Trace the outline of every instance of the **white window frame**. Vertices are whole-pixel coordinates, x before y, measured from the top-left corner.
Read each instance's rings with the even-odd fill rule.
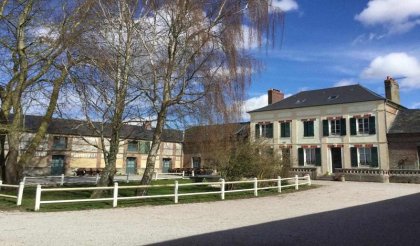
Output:
[[[358,163],[359,167],[370,167],[370,166],[372,162],[372,148],[370,147],[359,147],[361,148],[357,148],[358,158]],[[362,155],[366,157],[365,158],[366,160],[367,154],[367,149],[369,152],[370,162],[366,162],[362,164]],[[363,148],[364,152],[363,154],[361,153]]]
[[[360,135],[369,135],[370,130],[369,127],[369,119],[368,117],[364,117],[363,118],[359,118],[355,119],[357,120],[356,124],[357,130],[357,134]],[[360,124],[359,120],[360,122],[362,119],[363,123],[362,125],[363,127],[363,131],[361,131]],[[368,124],[367,125],[367,126],[364,125]]]
[[[331,132],[329,132],[331,136],[341,136],[341,131],[342,127],[341,123],[341,119],[335,119],[333,120],[329,120],[329,131]],[[334,123],[332,122],[335,122],[334,133],[333,130],[333,125]]]
[[[314,148],[305,148],[303,149],[304,155],[304,165],[315,166],[316,164],[316,149]],[[308,155],[307,150],[309,153],[309,157],[310,161],[313,161],[313,163],[309,162],[308,164]]]

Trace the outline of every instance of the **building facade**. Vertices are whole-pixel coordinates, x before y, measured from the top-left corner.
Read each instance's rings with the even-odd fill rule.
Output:
[[[390,169],[387,133],[400,109],[404,109],[399,104],[398,84],[393,79],[388,77],[385,81],[386,94],[390,98],[385,98],[360,85],[354,85],[301,92],[284,99],[281,93],[278,101],[270,101],[268,106],[249,112],[251,119],[251,136],[253,140],[259,139],[273,148],[274,152],[289,156],[292,167],[302,167],[315,168],[319,175],[333,173],[338,169],[348,168],[367,169]],[[270,90],[269,98],[277,98],[270,95],[280,91]]]

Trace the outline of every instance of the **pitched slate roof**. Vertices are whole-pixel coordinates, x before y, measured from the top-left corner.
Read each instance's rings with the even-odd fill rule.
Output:
[[[385,98],[362,86],[358,84],[346,86],[336,87],[314,90],[307,91],[303,91],[270,105],[251,111],[248,113],[287,109],[309,107],[318,106],[339,104],[361,102],[382,100],[385,101]]]
[[[87,126],[85,121],[69,119],[57,119],[55,117],[49,125],[47,132],[50,134],[64,135],[91,136],[98,136],[98,134],[91,128]],[[126,124],[122,127],[120,135],[122,138],[144,140],[152,140],[153,133],[154,129],[148,130],[142,126],[130,125]],[[167,142],[183,142],[183,131],[170,129],[164,129],[162,136],[162,141]],[[25,115],[25,130],[32,132],[36,131],[39,127],[41,123],[42,117],[33,115]],[[109,138],[110,135],[110,128],[108,124],[104,124],[104,135]],[[95,126],[99,128],[100,124],[98,122],[94,122]]]
[[[407,133],[420,133],[420,109],[406,109],[399,111],[399,112],[388,133],[390,134]]]

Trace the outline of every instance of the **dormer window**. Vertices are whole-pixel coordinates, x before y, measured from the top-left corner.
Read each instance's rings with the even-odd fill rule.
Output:
[[[340,96],[336,95],[332,95],[328,97],[328,100],[333,100],[338,98]]]
[[[307,100],[305,99],[298,99],[296,102],[296,104],[300,104],[305,102]]]

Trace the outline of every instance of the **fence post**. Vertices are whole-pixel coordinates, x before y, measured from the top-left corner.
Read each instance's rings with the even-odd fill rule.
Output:
[[[185,176],[185,171],[182,171],[182,178],[186,177]]]
[[[174,203],[176,203],[177,205],[178,201],[178,185],[179,187],[178,182],[176,179],[174,189]]]
[[[298,175],[295,175],[295,190],[298,190],[299,188]]]
[[[26,175],[25,177],[24,175],[22,183],[23,182],[25,185],[26,183]]]
[[[225,181],[224,179],[220,179],[221,185],[221,200],[224,200],[225,198]]]
[[[311,186],[311,179],[309,174],[307,174],[307,178],[308,186]]]
[[[191,175],[193,178],[195,175],[195,174],[194,170],[192,170]]]
[[[113,206],[114,208],[117,207],[118,199],[118,182],[116,182],[114,183],[113,196]]]
[[[127,173],[126,182],[127,183],[129,183],[129,173]]]
[[[282,177],[278,176],[277,184],[278,188],[278,192],[281,193],[282,188],[281,185],[281,178]]]
[[[157,171],[154,171],[155,180],[159,179],[158,178],[158,174]]]
[[[254,196],[258,196],[258,182],[257,178],[254,178]]]
[[[22,182],[19,183],[18,193],[17,202],[17,206],[20,206],[22,203],[23,193],[24,187],[24,183]]]
[[[41,186],[42,185],[38,184],[36,190],[35,205],[35,209],[33,210],[38,211],[40,210],[41,191]]]
[[[4,181],[0,180],[0,189],[1,191],[1,186],[3,182]]]
[[[99,179],[99,175],[97,172],[96,177],[95,183],[97,186]]]
[[[62,173],[61,178],[60,186],[63,186],[64,184],[64,173],[63,175]]]

